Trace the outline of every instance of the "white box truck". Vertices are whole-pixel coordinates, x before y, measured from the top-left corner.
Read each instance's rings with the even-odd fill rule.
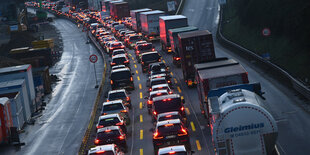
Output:
[[[150,11],[152,11],[152,9],[146,8],[142,8],[144,9],[130,10],[130,14],[132,23],[132,29],[137,32],[140,32],[141,28],[140,17],[140,13]]]
[[[159,18],[160,16],[164,16],[166,14],[162,11],[158,10],[154,10],[154,11],[143,12],[140,14],[140,18],[141,26],[142,31],[141,31],[145,39],[148,41],[158,40],[159,38]]]

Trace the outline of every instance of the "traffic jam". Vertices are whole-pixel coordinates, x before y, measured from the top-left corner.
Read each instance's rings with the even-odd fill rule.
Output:
[[[167,155],[172,154],[184,155],[197,154],[232,154],[230,152],[252,154],[273,154],[277,137],[277,125],[271,114],[260,105],[265,99],[259,83],[249,83],[247,72],[241,64],[233,59],[227,58],[217,58],[215,54],[212,35],[208,30],[200,30],[196,27],[188,25],[187,18],[182,15],[166,15],[164,11],[147,9],[129,10],[127,2],[120,2],[108,1],[103,3],[110,13],[93,12],[88,10],[70,11],[66,13],[57,11],[57,13],[72,19],[77,22],[79,27],[88,33],[91,40],[96,40],[95,44],[99,45],[103,50],[108,69],[107,76],[109,86],[103,103],[99,104],[100,115],[95,124],[97,130],[88,138],[92,138],[93,144],[89,145],[88,154],[141,154]],[[191,103],[191,94],[184,94],[184,88],[186,92],[194,91],[197,95],[199,103]],[[201,127],[207,128],[211,134],[207,142],[200,139],[206,139]],[[181,76],[176,76],[176,70],[181,70]],[[196,115],[194,109],[199,109],[200,113]],[[132,144],[141,141],[137,147]],[[147,131],[150,127],[151,139]],[[203,115],[204,120],[196,117]],[[151,143],[152,149],[146,146]],[[201,126],[200,121],[206,122]],[[210,143],[214,146],[205,146]]]

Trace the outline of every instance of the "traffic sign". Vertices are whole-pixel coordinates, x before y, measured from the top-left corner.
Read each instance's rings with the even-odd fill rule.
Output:
[[[97,55],[94,54],[90,55],[89,59],[91,61],[89,62],[96,63],[98,59]]]
[[[262,35],[265,36],[270,36],[271,32],[272,31],[268,28],[264,28],[262,31]]]

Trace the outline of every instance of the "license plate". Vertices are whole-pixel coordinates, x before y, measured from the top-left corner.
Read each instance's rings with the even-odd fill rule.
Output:
[[[172,136],[166,136],[166,139],[171,139],[177,137],[174,135],[170,135]]]

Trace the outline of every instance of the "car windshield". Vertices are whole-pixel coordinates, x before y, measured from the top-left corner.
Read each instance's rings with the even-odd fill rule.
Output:
[[[127,79],[129,80],[131,76],[131,75],[130,71],[126,70],[125,71],[113,72],[112,71],[111,78],[112,80],[116,80]]]
[[[138,46],[138,50],[142,51],[151,50],[152,50],[152,44],[143,44]]]
[[[143,62],[149,62],[158,61],[159,58],[160,60],[160,55],[159,57],[158,53],[151,53],[153,54],[148,54],[142,55],[142,58]]]
[[[159,118],[158,117],[158,121],[162,121],[174,119],[180,119],[179,115],[165,115],[167,116],[163,116]]]
[[[169,88],[165,86],[166,87],[156,87],[152,89],[152,91],[165,90],[169,91]]]
[[[158,93],[151,95],[150,99],[152,100],[155,96],[156,97],[164,95],[168,95],[168,93],[166,92],[162,92],[164,93]]]
[[[117,104],[113,104],[105,105],[103,108],[104,113],[106,111],[123,110],[124,109],[123,105],[120,103],[115,103]]]
[[[111,126],[115,125],[115,124],[120,122],[121,121],[117,118],[119,117],[115,117],[113,118],[109,118],[100,120],[99,125],[107,126]]]
[[[157,100],[159,101],[153,102],[153,104],[155,107],[155,111],[159,113],[169,112],[174,111],[179,111],[181,107],[181,99],[179,98],[170,98],[172,99],[168,98],[170,99]]]
[[[118,64],[123,64],[124,62],[125,60],[126,62],[126,58],[124,57],[116,57],[118,58],[113,58],[113,61],[111,62]]]
[[[187,155],[187,152],[181,151],[183,152],[173,152],[173,155]],[[161,154],[164,155],[171,155],[171,153],[164,153],[166,154]]]
[[[168,134],[177,132],[181,130],[181,125],[179,124],[165,124],[167,125],[160,126],[157,128],[159,133],[164,135],[168,135]]]
[[[115,48],[116,47],[120,47],[124,45],[120,42],[118,43],[113,43],[111,46]]]
[[[133,42],[131,41],[136,41],[141,40],[141,36],[131,36],[129,39],[129,41]]]
[[[118,92],[114,93],[110,93],[108,98],[110,101],[120,99],[126,98],[126,94],[123,92]]]
[[[114,138],[116,138],[120,136],[120,134],[118,130],[109,130],[111,131],[105,130],[107,131],[100,132],[98,133],[97,138],[100,139],[104,140]]]

